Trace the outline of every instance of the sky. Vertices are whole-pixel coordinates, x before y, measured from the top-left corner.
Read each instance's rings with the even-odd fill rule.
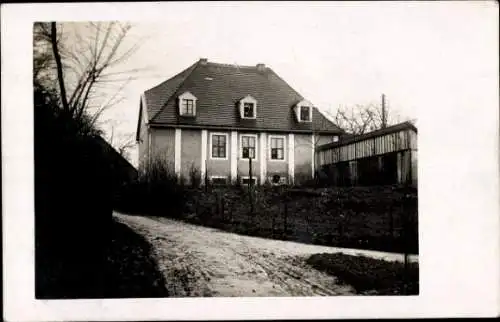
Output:
[[[248,2],[239,3],[227,2],[181,2],[164,4],[145,18],[140,15],[134,21],[129,42],[140,40],[144,43],[125,64],[127,69],[145,68],[123,90],[124,101],[104,114],[102,120],[113,120],[102,126],[109,135],[112,123],[115,137],[135,134],[138,116],[140,94],[183,70],[201,58],[214,62],[244,65],[266,64],[301,94],[321,110],[334,113],[339,106],[351,106],[357,104],[380,104],[382,92],[386,95],[387,107],[403,119],[419,119],[419,112],[438,96],[443,98],[464,87],[459,80],[469,77],[489,78],[497,76],[497,69],[492,70],[491,62],[498,53],[498,42],[493,41],[498,25],[492,17],[496,14],[492,2],[372,2],[368,3],[356,2],[296,2],[270,3]],[[136,149],[130,152],[130,160],[136,165]]]

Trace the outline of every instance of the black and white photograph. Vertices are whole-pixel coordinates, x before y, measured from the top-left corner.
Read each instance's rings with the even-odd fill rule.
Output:
[[[456,235],[479,236],[474,228],[452,232],[461,192],[449,197],[441,192],[469,176],[480,182],[466,186],[467,196],[480,198],[481,210],[471,207],[462,211],[477,215],[492,204],[485,199],[498,191],[498,182],[489,188],[481,178],[493,177],[488,164],[478,160],[463,177],[455,171],[459,147],[450,142],[460,136],[469,148],[471,136],[481,128],[476,118],[482,118],[485,134],[477,134],[477,144],[467,153],[480,159],[475,149],[490,144],[479,138],[498,136],[498,126],[486,122],[499,112],[491,109],[498,97],[498,63],[491,65],[499,47],[495,32],[497,3],[423,2],[225,2],[117,3],[51,4],[26,11],[34,18],[24,23],[29,45],[20,56],[29,58],[29,78],[21,95],[28,97],[30,154],[31,198],[30,233],[32,266],[28,286],[35,302],[46,303],[60,300],[80,306],[83,301],[123,300],[134,305],[193,299],[216,302],[217,297],[230,301],[291,300],[314,301],[323,298],[347,307],[359,300],[372,309],[384,300],[388,311],[399,302],[398,313],[434,300],[422,300],[423,290],[441,289],[439,282],[425,283],[424,275],[438,268],[451,270],[460,266],[445,260]],[[499,253],[488,239],[483,252],[457,245],[468,264],[481,256]],[[345,309],[347,313],[328,311],[321,317],[355,317],[357,309]],[[474,118],[467,115],[471,103],[482,105]],[[493,303],[498,290],[484,295],[485,305]],[[2,135],[7,121],[15,129],[12,114],[5,113]],[[468,82],[480,88],[465,95]],[[445,215],[442,204],[431,210],[432,202],[449,204]],[[471,122],[471,129],[450,127]],[[495,271],[485,264],[483,273]],[[285,304],[276,304],[275,309],[284,310]],[[295,307],[302,302],[285,302]]]

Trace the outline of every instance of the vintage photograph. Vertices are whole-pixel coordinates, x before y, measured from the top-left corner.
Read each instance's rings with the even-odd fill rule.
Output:
[[[250,12],[259,11],[259,29],[245,23],[250,16],[226,15],[214,19],[184,20],[168,15],[164,22],[93,21],[41,21],[33,23],[33,62],[35,177],[35,297],[39,299],[163,298],[186,297],[265,297],[419,295],[418,152],[417,107],[397,77],[398,65],[390,56],[409,50],[397,42],[376,43],[391,37],[394,20],[359,26],[348,24],[342,8],[328,7],[329,15],[321,14],[321,8],[307,7],[303,18],[290,23],[249,6]]]
[[[499,214],[499,146],[498,3],[485,1],[383,2],[176,1],[172,2],[29,3],[1,5],[1,81],[3,320],[10,321],[303,320],[386,318],[490,317],[499,315],[500,277]]]

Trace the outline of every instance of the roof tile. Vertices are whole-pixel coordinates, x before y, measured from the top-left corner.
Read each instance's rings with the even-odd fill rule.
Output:
[[[260,71],[255,66],[240,66],[208,62],[203,64],[198,62],[177,75],[157,86],[145,92],[149,118],[152,124],[165,125],[172,125],[215,126],[233,128],[272,129],[290,131],[317,131],[333,133],[339,133],[343,132],[337,126],[323,116],[318,110],[314,108],[312,123],[300,123],[295,120],[293,106],[304,98],[292,88],[271,69],[267,67]],[[188,91],[197,97],[197,114],[195,118],[188,119],[178,116],[176,97],[186,91]],[[257,116],[255,120],[244,120],[240,119],[237,103],[248,94],[257,99]]]

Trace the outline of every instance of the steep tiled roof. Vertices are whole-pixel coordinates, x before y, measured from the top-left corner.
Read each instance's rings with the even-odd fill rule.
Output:
[[[296,122],[292,107],[304,98],[292,88],[271,69],[266,67],[260,70],[254,66],[238,66],[208,62],[204,63],[200,60],[179,74],[144,93],[147,107],[150,125],[171,125],[232,128],[240,128],[291,131],[313,131],[335,133],[343,132],[314,107],[313,113],[313,123],[300,123]],[[190,118],[178,116],[176,98],[187,90],[197,97],[196,117]],[[237,102],[249,94],[257,100],[257,118],[253,120],[240,119]]]
[[[148,109],[147,114],[150,119],[147,121],[152,121],[168,100],[175,93],[179,87],[186,79],[197,65],[196,63],[195,63],[180,73],[167,80],[160,84],[146,91],[144,96],[146,101],[146,104]]]
[[[394,133],[408,129],[417,132],[417,129],[411,122],[408,121],[400,123],[391,126],[359,135],[345,135],[341,137],[339,141],[322,145],[316,148],[318,150],[324,150],[329,148],[342,146],[357,142],[392,133]]]

